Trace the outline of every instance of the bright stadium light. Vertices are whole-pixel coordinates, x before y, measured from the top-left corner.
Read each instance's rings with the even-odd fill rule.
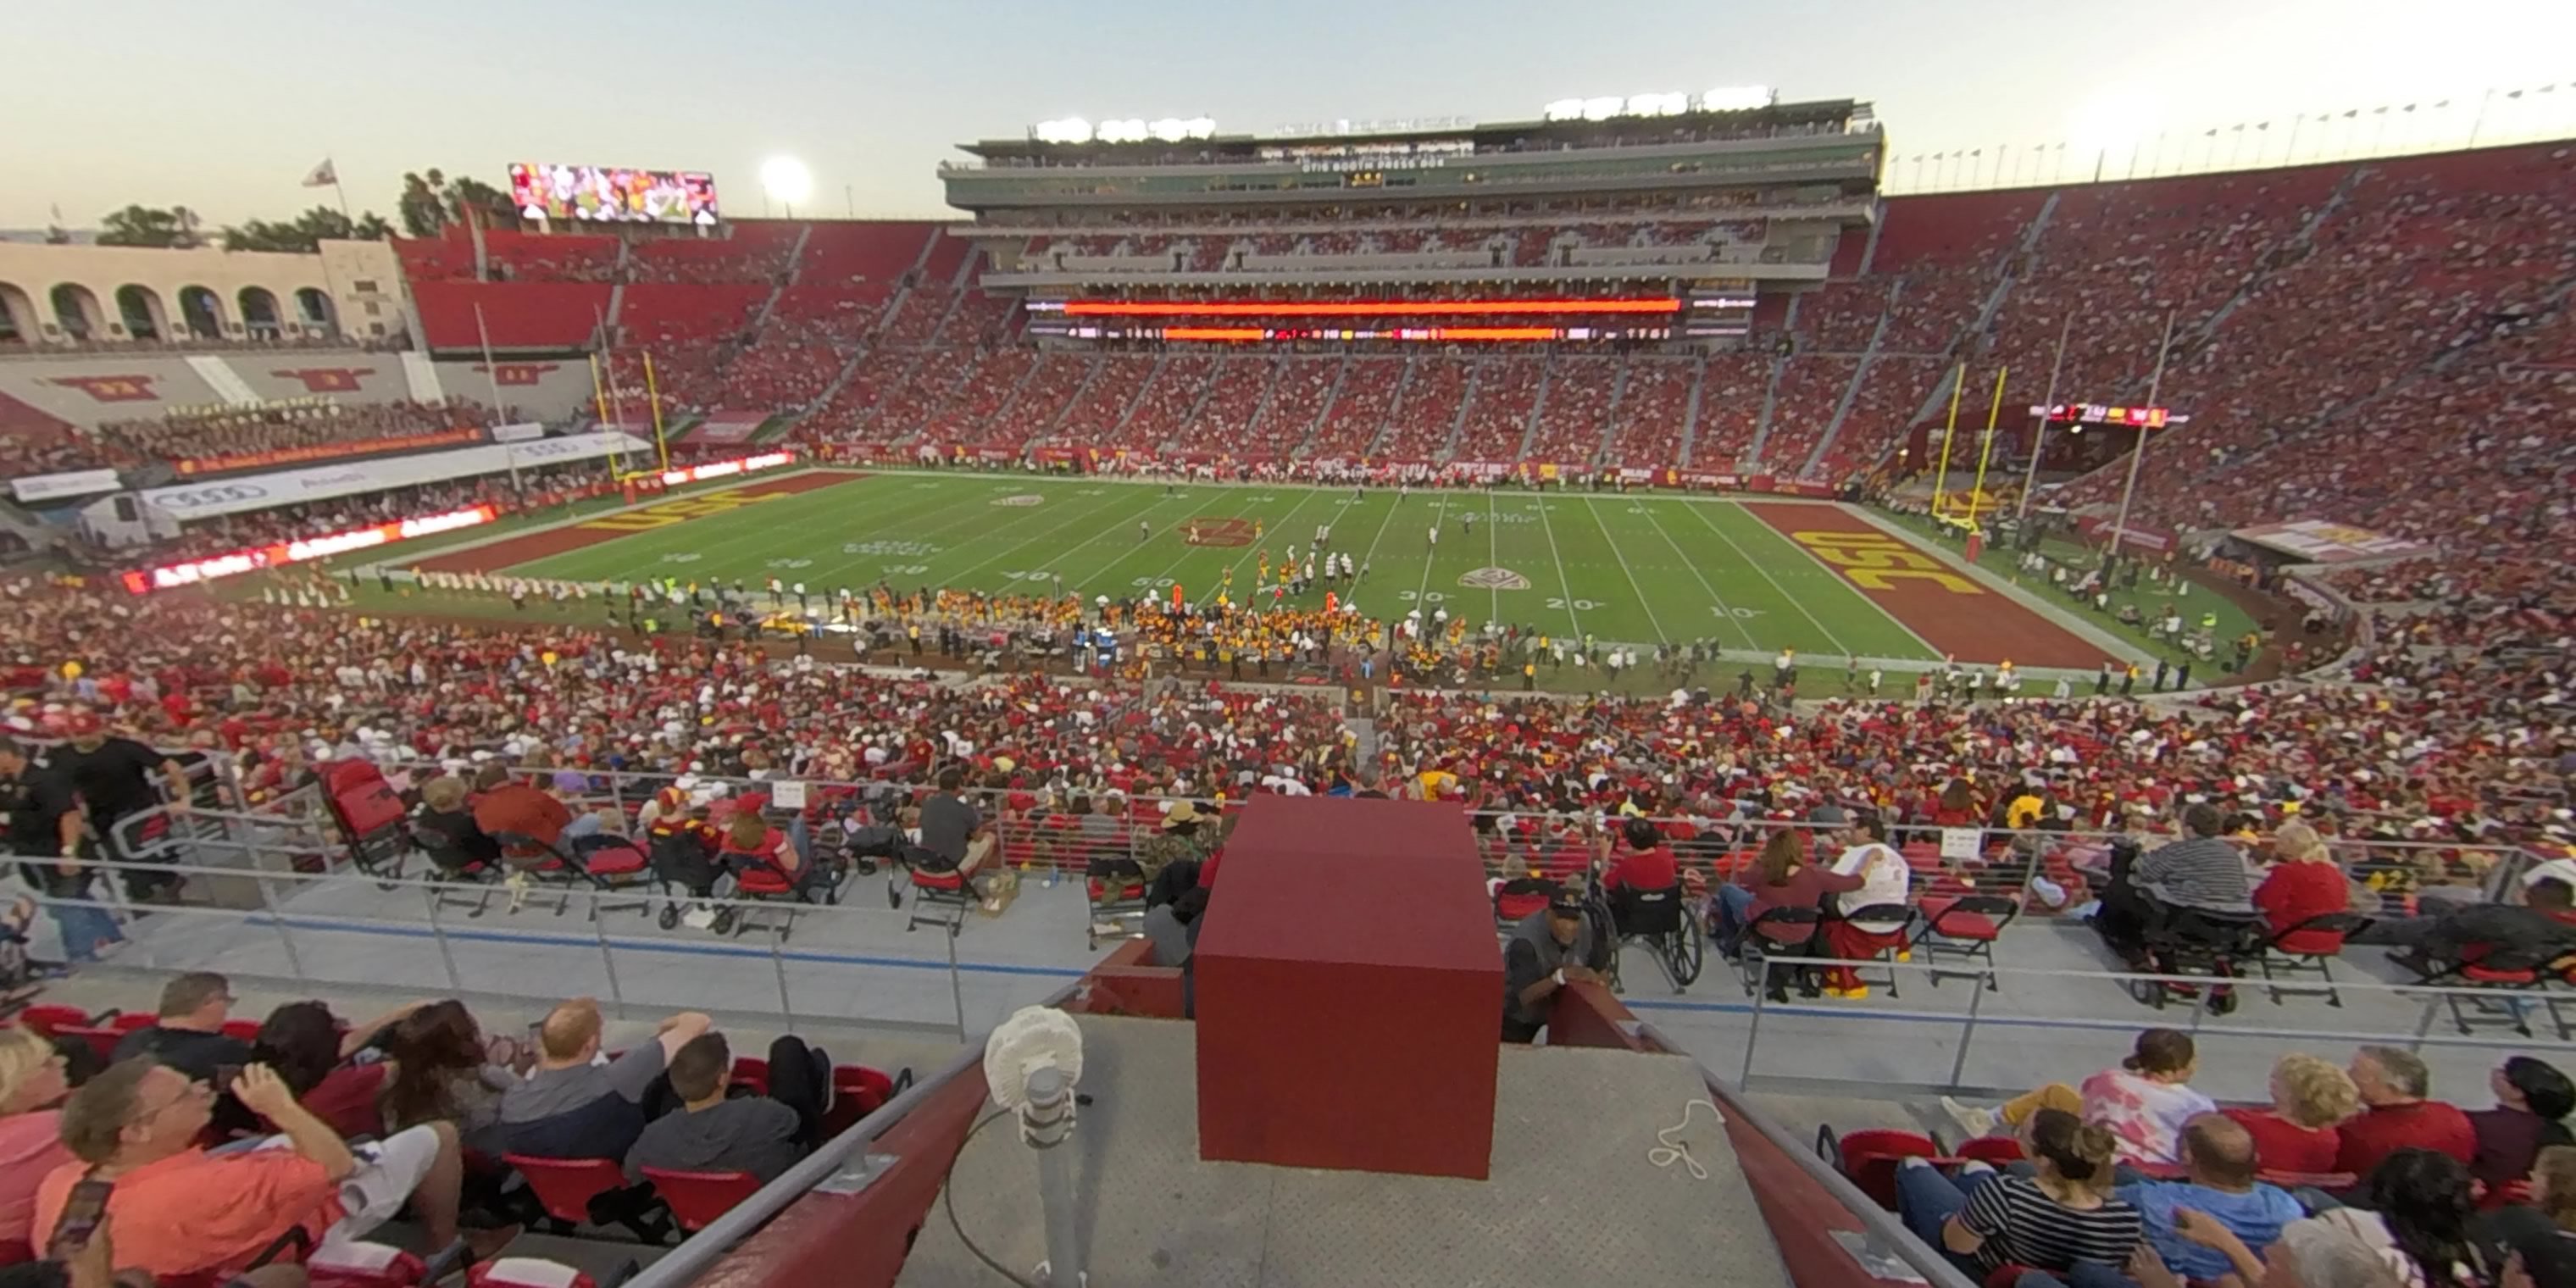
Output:
[[[1583,119],[1591,121],[1603,121],[1619,115],[1624,106],[1624,100],[1616,96],[1586,98],[1583,102]]]
[[[1676,93],[1650,93],[1630,96],[1626,104],[1626,114],[1634,116],[1653,116],[1678,115],[1688,109],[1688,95]]]
[[[1543,111],[1543,119],[1550,121],[1581,120],[1584,112],[1584,100],[1580,98],[1566,98],[1548,102]]]
[[[764,161],[759,168],[759,178],[765,195],[790,209],[810,196],[812,188],[812,176],[803,162],[789,156],[775,156]]]
[[[1147,126],[1147,133],[1155,140],[1165,142],[1179,142],[1188,136],[1187,129],[1188,123],[1177,118],[1166,118],[1153,119]]]
[[[1202,116],[1188,119],[1183,123],[1185,137],[1196,139],[1212,138],[1215,131],[1216,125],[1212,118]]]
[[[2138,146],[2153,134],[2162,116],[2162,103],[2156,95],[2133,88],[2103,87],[2077,109],[2069,124],[2069,149],[2097,161],[2115,155],[2133,155]]]
[[[1069,117],[1037,123],[1032,132],[1039,141],[1047,143],[1078,144],[1090,142],[1093,136],[1092,127],[1084,118]]]
[[[1130,118],[1102,121],[1095,131],[1100,141],[1107,143],[1127,143],[1144,141],[1148,136],[1148,126],[1143,120]]]
[[[1774,92],[1767,87],[1760,86],[1717,87],[1705,92],[1700,98],[1700,108],[1704,111],[1733,111],[1761,109],[1770,106],[1775,98]]]

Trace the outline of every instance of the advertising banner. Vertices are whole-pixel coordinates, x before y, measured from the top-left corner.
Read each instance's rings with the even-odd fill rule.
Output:
[[[93,469],[22,477],[11,480],[10,485],[16,499],[24,505],[79,498],[117,490],[122,486],[118,473],[109,469]]]
[[[263,569],[318,559],[488,523],[499,516],[495,506],[481,505],[462,510],[369,526],[326,536],[273,544],[119,574],[127,591],[137,594],[196,584]]]
[[[636,454],[639,460],[650,459],[650,445],[629,435],[611,432],[593,432],[512,444],[490,444],[458,450],[376,459],[340,467],[312,467],[143,490],[140,500],[185,522],[343,496],[385,491],[400,487],[601,458],[614,453]]]

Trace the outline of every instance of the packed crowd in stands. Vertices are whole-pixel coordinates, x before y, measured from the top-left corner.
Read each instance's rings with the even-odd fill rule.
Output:
[[[347,497],[308,502],[204,520],[184,526],[175,538],[153,542],[148,551],[151,559],[199,558],[260,546],[326,536],[376,524],[432,516],[490,503],[501,513],[546,509],[618,491],[598,461],[521,470],[515,482],[507,472],[445,481]],[[136,557],[128,551],[113,557],[129,563]]]
[[[2315,1288],[2542,1288],[2576,1282],[2576,1138],[2565,1121],[2576,1108],[2576,1083],[2550,1062],[2524,1054],[2502,1059],[2484,1088],[2492,1106],[2466,1109],[2457,1088],[2436,1088],[2424,1059],[2402,1046],[2361,1045],[2341,1064],[2305,1052],[2282,1056],[2272,1070],[2270,1104],[2223,1106],[2193,1087],[2199,1056],[2191,1036],[2170,1028],[2141,1031],[2128,1058],[2072,1084],[2050,1083],[1992,1109],[1944,1102],[1969,1139],[1956,1157],[1903,1157],[1893,1176],[1893,1204],[1913,1233],[1973,1278],[2025,1288],[2163,1288],[2186,1284],[2303,1285]]]
[[[168,978],[155,1008],[102,1029],[73,1007],[42,1006],[0,1032],[0,1132],[13,1162],[0,1186],[0,1247],[44,1248],[85,1179],[114,1177],[94,1234],[67,1254],[73,1278],[16,1278],[44,1267],[0,1268],[12,1284],[110,1284],[138,1271],[168,1281],[214,1275],[243,1288],[295,1288],[338,1267],[360,1272],[394,1249],[369,1237],[400,1217],[420,1228],[422,1252],[398,1254],[426,1284],[473,1266],[477,1281],[543,1210],[520,1175],[554,1161],[606,1160],[625,1180],[593,1201],[592,1219],[659,1243],[684,1214],[700,1224],[889,1098],[898,1080],[781,1035],[751,1060],[704,1013],[677,1013],[645,1028],[609,1020],[595,999],[567,999],[524,1029],[452,999],[422,999],[371,1017],[343,1018],[322,1001],[285,1002],[262,1019],[234,1016],[231,982],[210,972]],[[574,1283],[568,1268],[519,1262],[507,1282]],[[306,1248],[269,1266],[272,1245],[300,1227]],[[81,1279],[89,1255],[121,1274]],[[736,1180],[709,1189],[707,1174]]]
[[[132,468],[151,463],[190,460],[213,463],[224,458],[315,447],[361,445],[372,440],[434,433],[495,423],[490,408],[469,398],[451,397],[442,402],[339,402],[274,409],[103,422],[95,428],[74,428],[66,441],[35,449],[31,459],[10,465],[10,472]],[[513,417],[518,409],[508,408],[502,417]]]

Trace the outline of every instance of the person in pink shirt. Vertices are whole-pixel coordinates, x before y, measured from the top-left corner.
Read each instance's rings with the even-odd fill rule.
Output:
[[[60,1138],[58,1105],[69,1091],[64,1060],[48,1041],[22,1026],[0,1029],[0,1246],[33,1243],[31,1228],[37,1184],[55,1167],[73,1160]]]
[[[2216,1102],[2186,1084],[2196,1070],[2196,1049],[2190,1036],[2178,1030],[2155,1028],[2140,1031],[2131,1054],[2119,1067],[2103,1070],[2085,1079],[2079,1088],[2060,1083],[2042,1086],[1995,1109],[1972,1108],[1945,1097],[1942,1105],[1970,1136],[1991,1135],[1999,1124],[2016,1126],[2040,1108],[2056,1108],[2076,1113],[2086,1122],[2107,1128],[2118,1141],[2121,1162],[2170,1165],[2179,1162],[2178,1142],[2183,1125],[2194,1115],[2217,1111]]]

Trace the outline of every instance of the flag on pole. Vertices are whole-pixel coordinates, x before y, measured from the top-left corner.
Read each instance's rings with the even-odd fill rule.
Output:
[[[335,166],[331,159],[327,158],[310,170],[301,182],[301,186],[311,188],[333,186],[338,183]]]

